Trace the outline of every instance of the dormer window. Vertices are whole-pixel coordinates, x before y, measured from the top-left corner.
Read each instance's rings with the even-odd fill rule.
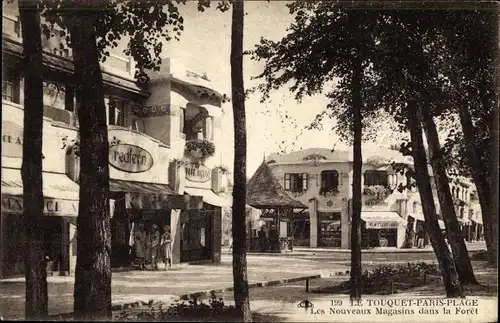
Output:
[[[388,185],[388,174],[386,171],[374,170],[366,170],[364,174],[364,185],[367,186],[382,186],[387,187]]]
[[[306,173],[286,173],[284,177],[284,189],[291,192],[302,192],[307,190],[308,188],[308,174]]]

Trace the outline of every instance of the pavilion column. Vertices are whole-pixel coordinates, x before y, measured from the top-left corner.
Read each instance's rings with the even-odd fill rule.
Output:
[[[309,206],[310,228],[310,247],[314,248],[318,247],[318,225],[317,204],[317,200],[312,198],[309,202]]]

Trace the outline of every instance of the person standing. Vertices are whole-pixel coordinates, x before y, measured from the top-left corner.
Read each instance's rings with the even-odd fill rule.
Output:
[[[134,232],[134,245],[135,257],[139,264],[140,269],[144,269],[145,267],[145,242],[146,238],[145,233],[143,229],[143,225],[139,223],[138,225],[137,223],[136,229]]]
[[[150,236],[151,242],[151,257],[152,269],[155,270],[157,269],[157,263],[159,254],[160,242],[160,233],[156,224],[152,224],[152,232]]]
[[[420,248],[424,248],[425,231],[424,230],[422,226],[420,226],[417,232],[417,248],[422,249]]]
[[[163,257],[165,265],[165,270],[168,270],[172,265],[172,258],[171,241],[171,237],[170,226],[166,225],[165,224],[163,234],[161,238],[161,246],[163,253]]]

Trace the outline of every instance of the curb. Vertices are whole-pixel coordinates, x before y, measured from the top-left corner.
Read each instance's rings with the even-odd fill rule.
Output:
[[[337,276],[344,276],[349,274],[349,270],[342,271],[338,270],[327,274],[320,274],[295,277],[277,280],[249,283],[249,289],[252,288],[272,286],[289,283],[314,279],[325,278]],[[233,291],[235,287],[231,286],[191,293],[181,295],[176,297],[172,297],[172,301],[180,300],[184,301],[210,295],[212,293],[219,293]],[[160,300],[151,299],[147,301],[138,301],[112,304],[112,311],[114,312],[132,308],[136,308],[144,306],[151,306]],[[48,317],[56,320],[65,320],[73,317],[73,312],[69,313],[63,313],[51,315]]]

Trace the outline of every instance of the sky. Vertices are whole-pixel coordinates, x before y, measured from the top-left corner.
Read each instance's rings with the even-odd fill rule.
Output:
[[[247,176],[251,177],[261,162],[264,154],[268,155],[273,152],[289,151],[301,148],[322,147],[331,149],[338,138],[330,131],[308,131],[297,139],[301,129],[312,121],[316,115],[325,107],[328,101],[323,95],[305,98],[299,105],[286,87],[271,94],[270,102],[260,103],[260,94],[255,94],[246,100],[247,130]],[[206,72],[216,90],[231,95],[230,62],[231,36],[231,10],[223,13],[212,8],[202,13],[197,11],[195,2],[189,2],[178,9],[184,18],[184,31],[179,41],[173,41],[165,45],[164,52],[167,56],[181,57],[188,66],[194,70]],[[263,37],[277,41],[286,35],[286,29],[293,19],[283,1],[245,1],[244,38],[244,50],[250,50]],[[224,148],[223,162],[231,169],[233,165],[233,131],[231,104],[227,103],[224,107],[225,115],[222,127],[226,134],[223,142],[218,144]],[[246,56],[244,63],[244,82],[247,89],[260,83],[250,78],[262,72],[263,63],[252,61]],[[332,123],[326,125],[325,129],[331,128]],[[289,114],[288,119],[283,116]],[[337,148],[343,145],[338,143]]]

